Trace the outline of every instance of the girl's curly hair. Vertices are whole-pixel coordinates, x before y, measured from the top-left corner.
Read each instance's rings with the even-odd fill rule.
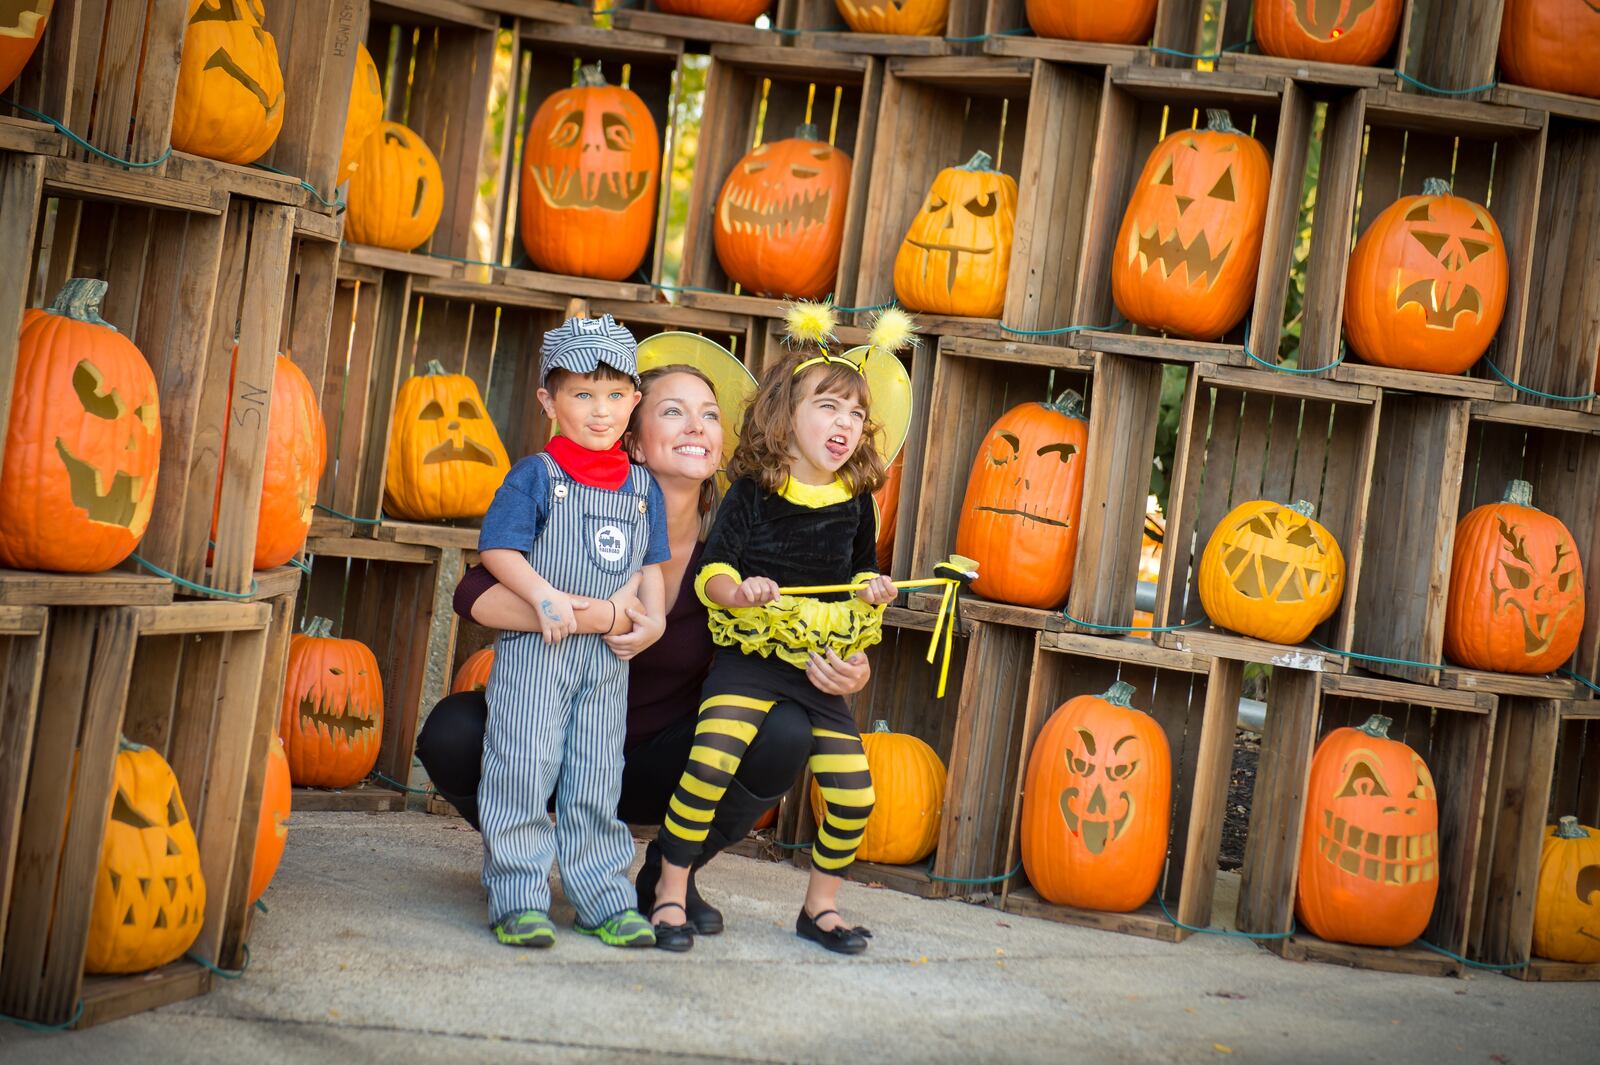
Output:
[[[868,411],[859,444],[838,473],[853,497],[877,490],[886,480],[886,468],[880,452],[882,426],[872,418],[870,392],[866,379],[854,367],[835,362],[819,363],[796,375],[798,365],[819,352],[809,344],[768,365],[760,379],[758,393],[746,410],[738,444],[729,466],[729,478],[752,477],[768,492],[779,492],[788,479],[792,458],[789,451],[794,431],[794,414],[803,399],[826,393],[837,394],[859,402]]]

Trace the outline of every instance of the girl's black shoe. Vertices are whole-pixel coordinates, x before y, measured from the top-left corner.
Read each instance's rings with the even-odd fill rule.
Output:
[[[655,935],[655,946],[660,949],[676,952],[688,952],[694,945],[695,927],[692,923],[674,924],[656,921],[656,914],[662,910],[683,909],[678,903],[663,903],[653,908],[649,913]]]
[[[694,871],[691,872],[688,884],[685,911],[689,921],[700,935],[718,935],[724,931],[724,921],[722,913],[701,897],[694,879]]]
[[[697,933],[703,935],[717,935],[724,931],[723,914],[700,896],[695,880],[696,869],[691,869],[689,878],[685,909],[689,925],[693,925]],[[657,845],[653,840],[647,847],[644,860],[636,878],[636,890],[639,909],[643,912],[653,912],[654,901],[661,870],[662,857]]]
[[[796,934],[802,938],[815,942],[833,952],[853,955],[863,953],[867,948],[867,941],[873,934],[866,928],[841,926],[825,931],[817,927],[817,919],[828,914],[837,914],[836,910],[826,910],[814,916],[808,914],[803,906],[796,921]],[[660,926],[657,930],[659,946]]]

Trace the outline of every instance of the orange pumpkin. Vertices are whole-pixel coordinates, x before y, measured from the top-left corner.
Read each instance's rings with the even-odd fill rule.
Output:
[[[31,309],[24,314],[19,340],[3,466],[0,470],[0,565],[22,569],[88,573],[107,570],[126,559],[142,537],[152,513],[160,458],[161,428],[156,377],[138,349],[98,314],[107,286],[103,280],[77,278],[66,281],[49,310]]]
[[[935,178],[922,208],[917,212],[896,255],[893,273],[894,288],[899,301],[909,309],[948,315],[995,318],[1000,315],[1004,303],[1015,224],[1017,185],[1012,177],[992,168],[989,153],[979,150],[965,165],[943,169]]]
[[[1025,8],[1028,24],[1039,37],[1117,44],[1143,44],[1150,40],[1155,24],[1157,0],[1131,0],[1112,4],[1104,0],[1026,0]]]
[[[878,510],[877,559],[879,573],[891,573],[895,537],[897,533],[899,501],[904,460],[903,448],[888,469],[886,482],[873,495]]]
[[[54,0],[13,0],[12,4],[0,5],[0,92],[7,90],[25,67],[42,38]]]
[[[452,694],[469,691],[484,691],[491,672],[494,659],[493,647],[486,647],[475,652],[466,659],[455,674],[451,690]]]
[[[654,10],[667,14],[703,18],[718,21],[748,24],[752,23],[769,8],[772,0],[655,0]]]
[[[1172,766],[1167,736],[1155,719],[1130,704],[1135,687],[1119,680],[1100,696],[1080,695],[1059,706],[1040,732],[1027,765],[1022,818],[1022,860],[1029,881],[1041,897],[1053,903],[1114,912],[1129,912],[1142,906],[1154,893],[1165,863],[1170,823]]]
[[[366,140],[382,121],[384,102],[380,76],[372,56],[364,45],[359,45],[345,125],[343,131],[336,183],[341,184],[351,179],[356,170],[360,152]]]
[[[1307,786],[1296,904],[1299,921],[1322,940],[1394,948],[1412,942],[1427,928],[1439,885],[1438,803],[1434,781],[1424,760],[1405,743],[1386,737],[1391,719],[1375,714],[1359,728],[1337,728],[1322,739],[1313,755]]]
[[[1532,950],[1538,956],[1578,964],[1600,964],[1600,830],[1580,825],[1574,816],[1561,816],[1556,826],[1547,826],[1542,847],[1535,896]]]
[[[1381,212],[1358,241],[1349,261],[1344,316],[1345,336],[1351,350],[1364,361],[1378,365],[1447,374],[1460,374],[1478,361],[1493,340],[1506,306],[1509,267],[1503,238],[1489,211],[1472,201],[1450,195],[1447,181],[1429,178],[1421,195],[1401,198]]]
[[[1537,674],[1551,672],[1568,660],[1575,651],[1585,621],[1585,592],[1582,562],[1572,534],[1558,518],[1540,511],[1532,505],[1532,487],[1527,481],[1515,480],[1508,485],[1502,502],[1477,507],[1460,520],[1455,531],[1444,634],[1444,652],[1454,661],[1470,668],[1508,673]]]
[[[351,242],[408,252],[429,241],[443,212],[443,179],[437,159],[420,136],[397,122],[383,122],[363,141],[349,186],[345,236]]]
[[[521,239],[531,261],[541,270],[608,280],[622,280],[639,269],[653,236],[662,151],[655,121],[641,97],[626,88],[608,86],[598,65],[581,67],[577,86],[554,93],[538,107],[525,137],[519,201]]]
[[[800,126],[793,138],[757,146],[735,165],[721,188],[713,232],[717,256],[729,278],[749,294],[814,299],[832,292],[838,269],[852,162],[846,153],[820,140],[815,125]]]
[[[856,0],[834,0],[838,11],[852,31],[859,33],[929,36],[938,36],[944,32],[950,0],[878,0],[870,5]]]
[[[1305,500],[1288,507],[1268,500],[1245,501],[1221,519],[1204,549],[1196,581],[1202,605],[1213,624],[1271,643],[1297,644],[1337,610],[1345,587],[1345,563],[1341,548],[1329,530],[1313,519],[1314,506]]]
[[[447,374],[437,360],[430,360],[424,373],[407,379],[400,387],[394,408],[385,478],[385,510],[389,515],[414,520],[435,520],[484,515],[510,468],[510,459],[474,380],[464,374]]]
[[[1386,54],[1394,40],[1405,5],[1403,0],[1254,0],[1254,37],[1264,54],[1286,58],[1352,65],[1370,65]]]
[[[274,735],[269,749],[249,890],[249,900],[252,904],[261,897],[275,875],[285,849],[292,799],[291,776],[282,740]]]
[[[294,785],[339,788],[357,784],[373,770],[379,753],[383,728],[383,693],[378,664],[371,650],[357,640],[331,638],[331,621],[314,617],[302,632],[291,637],[278,734],[283,738],[291,776]]]
[[[772,827],[776,823],[778,812],[778,806],[775,804],[767,809],[767,810],[754,824],[751,829],[751,833],[763,831]]]
[[[1069,390],[1052,403],[1024,403],[1005,413],[991,428],[974,461],[961,508],[955,552],[978,561],[979,576],[972,587],[980,596],[1003,602],[1048,609],[1060,606],[1066,599],[1073,576],[1084,481],[1088,426],[1082,415],[1082,398]]]
[[[1600,3],[1595,0],[1505,0],[1499,44],[1499,61],[1504,81],[1549,91],[1600,98],[1600,16]]]
[[[1129,322],[1197,339],[1216,339],[1237,325],[1252,304],[1263,235],[1271,165],[1267,151],[1258,141],[1233,127],[1227,111],[1209,110],[1206,130],[1184,129],[1169,135],[1153,150],[1134,186],[1112,256],[1112,293],[1116,305]]]
[[[189,0],[189,15],[179,67],[170,138],[174,149],[234,164],[250,164],[265,154],[276,140],[284,120],[285,85],[274,37],[264,29],[265,14],[261,0]]]
[[[860,861],[902,865],[922,861],[936,848],[939,836],[947,770],[933,748],[915,735],[891,732],[886,721],[879,720],[861,738],[876,798],[860,840],[857,856]],[[810,785],[810,801],[816,823],[823,824],[826,804],[815,778]]]

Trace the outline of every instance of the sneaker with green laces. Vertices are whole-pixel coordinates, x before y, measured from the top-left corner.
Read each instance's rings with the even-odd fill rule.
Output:
[[[656,944],[654,930],[648,921],[636,910],[628,909],[612,915],[596,926],[588,927],[576,922],[573,928],[581,934],[595,936],[607,945],[621,947],[652,947]]]
[[[545,912],[538,910],[527,910],[511,914],[501,919],[494,927],[495,935],[501,944],[520,947],[547,948],[554,945],[556,937],[555,927]]]

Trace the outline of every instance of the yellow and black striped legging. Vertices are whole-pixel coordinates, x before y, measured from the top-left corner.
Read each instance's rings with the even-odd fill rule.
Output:
[[[702,704],[687,767],[670,802],[657,843],[666,859],[676,865],[689,866],[700,852],[722,796],[737,771],[744,753],[776,701],[734,693],[709,696]],[[812,717],[812,752],[808,761],[825,803],[825,814],[812,847],[813,866],[836,876],[853,862],[875,799],[870,773],[859,735],[851,721],[829,714],[829,722],[842,728],[825,728]]]

